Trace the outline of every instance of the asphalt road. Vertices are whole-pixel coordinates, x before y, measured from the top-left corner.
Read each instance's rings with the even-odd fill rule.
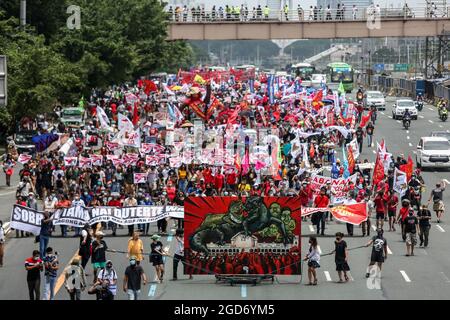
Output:
[[[165,282],[161,284],[154,282],[143,288],[140,299],[157,300],[161,299],[182,300],[186,299],[203,300],[221,300],[240,299],[244,300],[337,299],[447,299],[450,292],[450,255],[448,251],[450,240],[450,228],[449,219],[446,215],[439,225],[433,215],[430,242],[428,249],[416,248],[414,257],[405,257],[406,245],[401,239],[400,232],[385,232],[390,254],[383,267],[380,289],[370,289],[365,275],[370,256],[371,248],[363,248],[350,251],[351,282],[342,284],[337,283],[338,278],[335,268],[333,256],[324,256],[321,260],[321,266],[318,270],[319,286],[304,286],[307,282],[305,264],[303,280],[298,276],[279,276],[274,283],[263,283],[257,286],[243,285],[233,286],[215,283],[214,276],[195,276],[193,280],[188,280],[186,276],[180,276],[178,282],[169,281],[172,275],[172,260],[167,257]],[[407,157],[409,153],[415,161],[415,150],[420,137],[426,136],[433,130],[450,130],[449,122],[443,123],[438,119],[436,110],[426,104],[417,121],[412,121],[410,130],[406,131],[400,122],[391,119],[391,106],[395,98],[387,97],[387,110],[379,113],[375,131],[375,141],[385,139],[388,150],[396,155],[403,153]],[[0,271],[0,299],[28,299],[26,272],[23,265],[25,259],[31,255],[31,251],[37,246],[32,238],[22,239],[10,238],[6,245],[5,265]],[[79,239],[54,237],[49,244],[58,252],[62,267],[66,266],[77,251]],[[327,224],[326,237],[319,237],[319,244],[323,253],[328,253],[333,249],[334,233],[338,231],[346,232],[345,224],[333,222]],[[122,275],[128,262],[124,254],[110,253],[107,257],[112,260],[119,277],[118,292],[116,299],[127,299],[122,290]],[[14,196],[14,188],[6,189],[0,186],[0,217],[4,220],[9,216]],[[438,180],[450,178],[450,172],[441,170],[437,171],[430,170],[423,173],[427,188],[424,198],[428,199],[430,190]],[[367,243],[368,237],[362,238],[361,228],[355,227],[355,237],[344,237],[350,249]],[[126,250],[128,236],[119,236],[115,238],[105,237],[109,247],[118,250]],[[307,236],[315,233],[308,222],[302,224],[302,251],[307,252]],[[369,148],[365,142],[361,159],[375,160],[375,147]],[[142,264],[149,280],[155,280],[155,273],[147,258]],[[174,248],[173,236],[162,237],[162,241],[172,255]],[[63,287],[56,294],[56,299],[69,299]],[[445,206],[450,207],[450,192],[446,191],[444,195]],[[149,251],[151,239],[144,237],[145,251]],[[95,299],[83,292],[82,299]],[[93,274],[90,264],[86,272]],[[174,233],[174,228],[171,223],[169,229]],[[150,231],[156,232],[154,225]],[[88,276],[88,281],[92,281],[92,276]],[[57,229],[56,236],[61,233]],[[5,185],[2,179],[0,185]]]

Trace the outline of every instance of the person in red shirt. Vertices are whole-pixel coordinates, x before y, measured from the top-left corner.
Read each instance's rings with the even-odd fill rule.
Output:
[[[118,208],[122,207],[122,203],[119,198],[119,196],[115,196],[108,202],[108,206],[112,207],[116,207]],[[112,222],[111,221],[112,235],[115,236],[116,236],[117,224]]]
[[[324,212],[315,212],[317,213],[313,213],[312,218],[311,216],[312,223],[316,225],[317,230],[317,234],[319,234],[324,235],[325,223],[324,216]],[[317,208],[327,208],[329,204],[329,199],[327,195],[326,194],[326,188],[322,187],[320,193],[314,200],[314,207]]]
[[[406,241],[406,235],[404,221],[408,216],[410,209],[410,201],[406,199],[405,198],[402,202],[402,207],[399,212],[399,213],[396,218],[397,223],[401,224],[402,236],[403,241]]]
[[[219,194],[221,194],[223,188],[224,182],[224,175],[220,172],[218,172],[214,177],[214,183],[215,189],[217,189]]]
[[[233,191],[236,191],[236,174],[234,170],[233,170],[229,173],[228,174],[226,180],[228,188]]]
[[[387,205],[388,209],[389,225],[389,231],[396,231],[395,226],[395,220],[397,209],[399,199],[398,198],[394,191],[389,191],[388,194],[388,198]]]
[[[375,208],[376,212],[376,220],[377,228],[379,229],[383,229],[385,213],[386,208],[385,207],[384,191],[381,191],[380,192],[379,191],[374,199]]]

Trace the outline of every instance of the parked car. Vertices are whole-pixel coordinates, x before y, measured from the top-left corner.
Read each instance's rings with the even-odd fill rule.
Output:
[[[405,112],[407,108],[411,115],[411,118],[417,120],[418,116],[418,111],[415,103],[412,99],[408,98],[404,98],[396,100],[396,102],[392,107],[392,115],[393,119],[402,119],[403,117],[404,112]]]
[[[419,142],[417,149],[416,159],[417,167],[423,169],[431,167],[435,167],[450,168],[450,143],[447,138],[443,137],[422,137]]]
[[[364,107],[367,111],[373,104],[378,108],[376,109],[385,110],[386,106],[385,98],[382,92],[378,91],[367,91],[364,96]]]
[[[36,148],[32,140],[32,137],[38,135],[38,132],[34,130],[24,130],[17,132],[14,136],[14,143],[15,143],[18,154],[29,153],[27,154],[32,154],[34,153]]]

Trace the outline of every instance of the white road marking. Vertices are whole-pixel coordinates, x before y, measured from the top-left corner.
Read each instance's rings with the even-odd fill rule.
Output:
[[[439,230],[439,231],[443,232],[447,232],[439,225],[436,225],[436,226]]]
[[[409,130],[407,130],[406,133],[409,134]]]
[[[424,248],[423,253],[424,251],[424,255],[428,255],[428,253]]]
[[[443,128],[442,125],[439,125],[440,128]]]
[[[427,120],[431,123],[435,123],[431,120]]]
[[[314,232],[314,227],[311,225],[309,225],[309,228],[310,232]]]
[[[152,284],[150,287],[148,295],[149,297],[151,296],[155,296],[156,292],[157,286],[156,284]]]
[[[0,194],[0,197],[6,196],[11,194],[16,193],[16,190],[12,190],[14,191],[7,192]]]
[[[385,115],[385,113],[383,111],[379,112],[383,115]]]
[[[373,225],[371,225],[372,229],[375,231],[378,229]]]
[[[413,147],[412,143],[409,143],[409,147]]]
[[[407,140],[411,139],[410,138],[410,136],[407,136]]]
[[[242,298],[246,298],[247,296],[247,286],[244,284],[242,284],[241,287],[241,296]]]
[[[325,276],[327,281],[330,281],[328,282],[332,281],[332,279],[329,272],[328,271],[324,271]]]
[[[371,151],[375,154],[376,154],[376,151],[374,150]]]
[[[348,278],[349,276],[350,281],[354,281],[354,279],[349,271],[348,273],[347,271]]]
[[[389,247],[388,245],[387,247],[387,251],[389,255],[392,255],[393,253]]]
[[[424,116],[420,115],[419,114],[419,118],[424,119]]]
[[[447,133],[450,133],[450,130],[446,130]]]
[[[406,282],[411,282],[410,278],[408,276],[404,270],[400,270],[400,274],[401,273],[403,277]]]
[[[432,111],[433,111],[433,108],[429,107],[427,108]]]
[[[387,116],[391,119],[392,119],[392,116]]]
[[[397,123],[401,123],[401,121],[397,120]]]
[[[319,254],[322,254],[322,251],[320,245],[317,246],[317,247]]]
[[[9,228],[10,222],[5,222],[3,225],[4,231],[5,229],[5,234],[8,234],[11,230],[10,226]]]
[[[440,273],[446,282],[449,283],[450,281],[450,280],[446,275],[444,272],[440,272]]]

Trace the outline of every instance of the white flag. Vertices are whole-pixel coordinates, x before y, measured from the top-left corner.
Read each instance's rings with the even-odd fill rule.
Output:
[[[102,128],[108,130],[110,127],[110,122],[104,110],[104,109],[99,106],[96,107],[97,113],[97,117],[99,121]]]
[[[119,113],[118,116],[118,127],[119,131],[128,130],[134,130],[134,126],[132,122],[129,119],[129,118]]]
[[[408,186],[407,182],[407,178],[406,173],[395,168],[394,174],[393,189],[395,191],[401,195],[399,196],[403,196],[407,190]]]

